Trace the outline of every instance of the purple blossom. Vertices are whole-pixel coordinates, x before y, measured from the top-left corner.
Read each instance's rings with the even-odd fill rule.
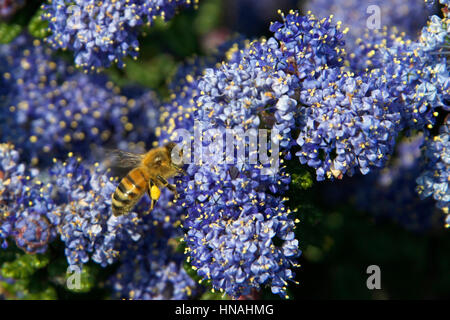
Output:
[[[19,163],[19,154],[11,144],[0,144],[0,238],[2,242],[1,247],[5,249],[8,245],[7,239],[9,238],[15,241],[17,245],[27,252],[32,253],[41,253],[46,251],[48,243],[54,239],[56,233],[55,226],[50,218],[50,212],[54,209],[54,204],[52,200],[49,196],[51,192],[51,186],[46,186],[37,178],[38,172],[36,169],[31,170],[21,163]]]
[[[144,0],[107,0],[103,1],[83,0],[70,1],[66,0],[51,0],[43,6],[44,11],[42,18],[49,21],[49,27],[52,34],[45,40],[55,48],[68,49],[75,52],[75,65],[87,70],[108,67],[112,64],[118,64],[120,68],[125,66],[123,59],[128,56],[135,59],[137,58],[139,51],[138,32],[140,27],[146,24],[151,25],[158,16],[167,21],[174,16],[178,7],[187,7],[197,3],[197,0],[160,0],[156,1]]]
[[[431,197],[436,201],[436,207],[442,210],[446,217],[446,227],[450,225],[449,205],[450,203],[450,188],[449,184],[450,180],[450,129],[450,117],[447,117],[446,121],[442,126],[440,130],[440,134],[429,139],[424,148],[424,152],[426,160],[423,172],[421,174],[417,179],[417,191],[422,199],[432,196]]]
[[[399,128],[400,118],[397,105],[392,102],[385,86],[380,86],[371,79],[356,77],[339,69],[327,69],[322,72],[319,77],[305,80],[300,95],[301,105],[299,123],[300,133],[296,142],[301,148],[296,154],[302,164],[307,164],[316,169],[317,180],[322,180],[326,178],[342,178],[344,174],[353,175],[357,170],[366,175],[373,167],[383,167],[387,157],[392,151]]]
[[[2,77],[6,88],[3,101],[4,111],[0,112],[1,140],[12,142],[21,147],[26,156],[35,164],[39,161],[46,162],[54,156],[65,156],[69,151],[81,154],[86,157],[91,156],[92,146],[100,147],[109,146],[113,148],[128,148],[130,144],[145,144],[150,145],[153,135],[151,128],[156,126],[158,100],[153,92],[127,88],[123,92],[104,76],[94,76],[76,72],[61,60],[52,56],[47,47],[27,36],[20,36],[11,44],[2,46],[0,50],[0,59],[5,61]]]

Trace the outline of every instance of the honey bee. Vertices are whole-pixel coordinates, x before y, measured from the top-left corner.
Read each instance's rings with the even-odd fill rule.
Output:
[[[112,196],[112,212],[116,216],[128,213],[136,204],[146,192],[151,200],[151,206],[146,214],[151,212],[160,196],[161,192],[161,188],[166,187],[173,192],[175,199],[178,197],[175,184],[169,184],[167,180],[180,174],[185,174],[184,170],[172,162],[171,153],[176,144],[171,142],[163,146],[152,149],[146,153],[142,154],[133,153],[117,150],[113,151],[113,165],[118,168],[132,168],[120,182]]]

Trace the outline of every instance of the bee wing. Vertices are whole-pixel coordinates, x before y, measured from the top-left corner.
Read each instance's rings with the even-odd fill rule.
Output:
[[[104,164],[111,169],[114,175],[121,177],[125,176],[127,172],[136,167],[140,165],[145,154],[134,153],[116,149],[111,150],[105,150],[106,155]]]
[[[115,149],[113,150],[106,150],[106,161],[109,167],[113,168],[128,169],[132,169],[138,166],[142,163],[143,158],[145,154],[136,153]]]
[[[140,165],[145,154],[135,153],[120,150],[114,149],[116,150],[111,150],[107,151],[108,158],[111,163],[112,166],[122,168],[132,168],[136,167]]]

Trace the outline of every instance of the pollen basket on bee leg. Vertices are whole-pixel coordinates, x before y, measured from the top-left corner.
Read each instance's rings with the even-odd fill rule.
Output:
[[[152,200],[157,200],[159,199],[161,194],[161,190],[155,185],[154,184],[151,188],[150,193]]]

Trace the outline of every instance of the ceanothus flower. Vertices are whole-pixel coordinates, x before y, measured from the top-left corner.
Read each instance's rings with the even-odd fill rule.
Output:
[[[245,130],[261,128],[277,129],[280,137],[275,137],[282,147],[288,147],[291,127],[295,124],[294,113],[296,102],[291,96],[296,85],[296,78],[282,70],[274,70],[276,65],[279,60],[276,55],[278,49],[276,40],[272,38],[265,42],[254,42],[248,51],[248,55],[243,57],[240,63],[224,64],[214,69],[206,69],[204,75],[199,82],[198,87],[201,92],[196,101],[197,108],[196,113],[196,120],[210,122],[214,128],[232,129],[239,128]]]
[[[273,292],[285,296],[287,281],[293,280],[294,275],[288,265],[295,265],[294,259],[300,254],[297,241],[292,238],[293,222],[291,212],[285,208],[283,194],[287,189],[291,178],[284,170],[282,159],[276,168],[262,164],[253,164],[243,159],[233,159],[233,164],[222,158],[224,150],[207,139],[202,142],[194,141],[194,158],[199,152],[207,156],[199,163],[191,163],[186,167],[187,176],[177,180],[181,196],[179,201],[186,211],[186,219],[183,225],[187,230],[186,240],[188,257],[204,279],[210,279],[214,288],[235,297],[249,293],[251,289],[263,285],[271,286]],[[331,66],[338,67],[344,64],[343,35],[338,26],[334,26],[331,19],[319,20],[312,15],[302,17],[295,11],[286,16],[282,15],[283,21],[273,23],[270,30],[274,33],[274,37],[267,40],[255,41],[245,46],[240,50],[232,49],[229,53],[230,60],[211,68],[206,69],[202,75],[190,76],[190,84],[183,91],[174,93],[173,100],[164,114],[159,134],[162,141],[175,140],[176,129],[185,129],[194,136],[196,131],[216,132],[215,137],[223,137],[226,130],[240,130],[252,133],[261,128],[278,133],[270,136],[268,150],[279,144],[282,154],[288,160],[290,148],[295,144],[293,136],[299,111],[295,94],[303,87],[305,79],[320,73]],[[240,244],[234,240],[232,228],[247,225],[251,236],[242,238]],[[230,252],[238,252],[242,246],[251,248],[250,263],[244,257],[231,259]],[[245,153],[253,145],[238,135],[237,140],[244,143]],[[264,241],[258,242],[258,236],[267,237]],[[240,234],[248,230],[244,228],[235,232]],[[224,250],[215,250],[220,244]],[[217,256],[207,255],[214,251]],[[281,244],[274,239],[281,239]]]
[[[197,283],[192,279],[184,269],[185,255],[177,249],[177,242],[182,236],[182,232],[178,224],[173,225],[160,223],[155,219],[153,223],[143,224],[145,235],[139,242],[128,242],[121,252],[121,259],[122,263],[110,281],[110,285],[118,298],[135,299],[186,299],[194,297],[199,288]]]
[[[271,23],[270,31],[274,33],[274,37],[279,43],[280,52],[277,52],[279,59],[276,66],[276,70],[283,70],[287,73],[292,73],[301,80],[310,75],[320,71],[326,67],[339,67],[343,65],[346,54],[344,47],[344,35],[348,30],[342,30],[340,22],[334,24],[332,16],[320,19],[310,13],[304,16],[300,15],[297,11],[292,11],[287,15],[280,13],[283,19],[282,22],[277,21]]]
[[[347,57],[350,65],[351,70],[357,73],[363,73],[375,69],[381,69],[385,66],[385,62],[381,55],[382,50],[392,48],[405,41],[400,32],[394,27],[390,28],[384,27],[380,29],[365,31],[365,33],[359,35],[359,38],[355,40],[355,45],[349,53]]]
[[[448,17],[441,18],[435,15],[430,17],[426,27],[423,28],[420,39],[422,44],[423,50],[428,51],[433,51],[442,46],[449,40],[447,38],[450,31],[449,21]]]
[[[236,297],[247,294],[253,289],[267,284],[274,293],[286,296],[287,281],[293,281],[294,275],[290,267],[295,265],[295,259],[300,253],[297,240],[293,239],[294,224],[291,213],[284,205],[283,192],[287,189],[290,179],[283,166],[283,160],[274,168],[270,167],[275,163],[253,164],[244,159],[233,159],[234,154],[227,154],[225,162],[223,150],[207,139],[193,142],[193,156],[203,153],[202,161],[189,164],[186,169],[187,175],[176,180],[180,196],[177,201],[185,210],[186,218],[182,225],[187,231],[185,238],[187,257],[203,279],[211,280],[212,288]],[[255,42],[231,55],[232,60],[207,69],[202,73],[186,75],[187,83],[173,93],[172,102],[166,105],[166,111],[162,112],[162,126],[157,130],[161,143],[177,140],[177,129],[184,129],[192,135],[216,132],[216,137],[223,137],[226,130],[240,130],[252,133],[256,129],[278,130],[279,134],[269,138],[268,149],[279,143],[281,150],[289,150],[292,142],[291,130],[295,123],[294,115],[297,103],[291,97],[299,81],[294,69],[294,61],[287,63],[283,50],[298,58],[292,48],[288,32],[279,27],[281,36],[286,32],[286,48],[282,49],[275,38]],[[309,70],[313,70],[326,61],[325,51],[318,50],[307,54],[308,58],[315,57],[316,61]],[[233,228],[247,224],[250,235],[237,241],[234,235],[245,232],[246,228],[234,232]],[[244,257],[238,257],[238,251],[245,247],[251,251]],[[250,146],[238,133],[237,140],[243,142],[246,152]],[[230,258],[234,251],[237,259]],[[308,32],[312,29],[308,24]],[[222,249],[216,250],[220,244]]]
[[[449,111],[449,73],[445,54],[439,50],[446,45],[441,36],[435,36],[440,33],[439,28],[433,27],[435,20],[433,15],[430,20],[428,26],[423,28],[421,38],[417,41],[411,41],[399,35],[383,32],[385,40],[378,38],[369,53],[370,57],[369,76],[385,84],[389,94],[399,105],[399,109],[402,116],[402,128],[417,130],[432,129],[439,112],[439,108]],[[440,28],[446,29],[447,18],[440,20]]]
[[[438,2],[443,5],[448,7],[449,5],[450,7],[450,1],[448,0],[439,0]],[[436,0],[424,0],[427,5],[431,7],[432,6],[436,3]]]
[[[360,43],[359,39],[363,34],[376,32],[377,30],[394,27],[409,36],[415,38],[432,10],[425,5],[424,0],[333,0],[329,1],[319,0],[309,0],[306,5],[306,9],[312,11],[316,16],[323,17],[333,15],[337,21],[341,21],[344,27],[349,29],[348,36],[346,39],[346,46],[349,52],[353,52],[358,47]]]
[[[54,237],[54,230],[44,215],[31,211],[22,211],[18,217],[14,226],[14,233],[13,233],[17,246],[29,253],[42,253],[46,251],[47,245],[50,241],[53,233]]]
[[[136,213],[117,217],[113,216],[111,209],[111,196],[115,189],[114,180],[106,175],[100,166],[96,165],[92,169],[81,163],[81,159],[70,155],[66,162],[56,162],[50,171],[55,194],[54,196],[57,206],[51,213],[52,218],[57,222],[57,230],[60,237],[65,244],[65,252],[69,265],[82,265],[91,259],[95,262],[105,266],[116,261],[119,256],[119,252],[116,245],[121,238],[132,239],[129,241],[136,241],[140,239],[139,227],[139,219]]]
[[[46,162],[53,157],[65,155],[69,151],[81,153],[86,156],[91,146],[100,147],[108,145],[114,148],[127,148],[125,141],[129,144],[149,144],[153,136],[151,128],[156,125],[157,107],[158,102],[154,93],[131,88],[125,89],[123,94],[110,80],[103,76],[94,76],[76,72],[61,60],[51,56],[51,52],[37,40],[32,41],[31,37],[21,36],[9,45],[1,46],[0,57],[6,64],[1,67],[4,71],[2,75],[7,89],[0,117],[2,140],[12,142],[21,147],[28,157],[35,163],[39,161]]]
[[[258,289],[262,286],[269,286],[273,293],[286,297],[287,281],[293,281],[293,274],[291,267],[296,266],[294,259],[299,255],[298,242],[294,237],[294,222],[289,218],[283,206],[268,208],[264,212],[259,212],[255,210],[233,217],[225,213],[219,213],[220,218],[207,219],[205,224],[199,216],[195,225],[190,227],[186,237],[187,251],[190,262],[204,280],[210,280],[214,288],[234,297],[250,294],[252,288]],[[277,205],[277,201],[273,201],[273,205]]]
[[[417,191],[422,199],[426,198],[431,196],[436,202],[436,207],[440,209],[447,215],[446,220],[446,227],[450,225],[449,205],[450,203],[450,134],[450,117],[447,117],[446,121],[441,128],[441,133],[427,141],[424,152],[426,160],[424,170],[417,179]]]
[[[327,178],[341,178],[346,174],[353,175],[357,170],[366,175],[372,168],[384,166],[387,156],[392,152],[400,121],[400,116],[396,104],[391,101],[385,86],[379,85],[372,79],[368,78],[356,77],[340,68],[325,69],[317,78],[311,78],[304,81],[300,94],[300,102],[299,133],[297,143],[300,149],[296,154],[302,164],[306,164],[316,169],[317,180],[323,180]]]
[[[70,265],[81,265],[91,260],[104,267],[116,262],[123,251],[141,241],[148,235],[148,226],[157,224],[165,228],[173,227],[172,237],[181,237],[181,229],[174,229],[181,224],[182,216],[170,200],[170,191],[164,190],[156,208],[152,211],[151,215],[145,215],[150,206],[149,200],[145,196],[130,213],[117,217],[112,214],[111,207],[111,197],[117,186],[118,180],[113,178],[101,165],[95,164],[91,166],[70,154],[65,162],[56,161],[50,171],[53,188],[53,198],[56,205],[50,214],[51,219],[57,227],[57,231],[61,239],[65,244],[65,254]],[[158,239],[155,234],[153,239]]]
[[[52,34],[45,40],[55,48],[68,49],[75,52],[75,64],[87,70],[110,66],[114,63],[121,67],[125,66],[123,59],[128,56],[136,59],[139,52],[139,45],[138,38],[139,28],[145,24],[151,24],[158,17],[168,20],[173,17],[177,8],[182,6],[186,7],[197,3],[197,0],[106,0],[102,1],[86,0],[51,0],[43,6],[44,12],[41,18],[49,22],[49,28]]]
[[[91,260],[105,267],[119,261],[119,268],[111,280],[111,286],[121,298],[142,299],[187,299],[195,293],[196,285],[183,268],[184,255],[176,252],[173,246],[174,241],[183,235],[180,226],[184,218],[179,209],[172,201],[170,191],[164,190],[158,203],[150,215],[145,215],[151,205],[145,196],[130,213],[116,217],[111,212],[111,197],[118,183],[117,179],[112,179],[100,165],[90,166],[70,155],[66,162],[56,161],[54,167],[50,170],[54,187],[53,197],[56,204],[50,215],[55,222],[58,235],[65,244],[65,253],[69,265],[82,265]]]
[[[29,253],[41,253],[46,251],[48,243],[54,239],[56,231],[50,213],[54,209],[54,204],[50,197],[51,190],[51,186],[46,186],[37,178],[38,172],[36,169],[28,169],[23,163],[19,163],[19,154],[11,144],[0,144],[0,238],[2,241],[1,247],[5,249],[8,245],[7,239],[9,238],[15,241],[17,246]]]
[[[448,34],[448,19],[444,10],[444,19],[437,16],[430,17],[428,24],[417,37],[413,35],[406,36],[396,30],[395,25],[403,26],[411,22],[415,24],[421,20],[413,14],[411,19],[405,19],[396,23],[384,23],[380,30],[368,30],[362,32],[352,24],[351,32],[356,31],[359,38],[353,41],[351,52],[348,56],[351,68],[359,74],[363,75],[365,73],[379,82],[384,82],[391,99],[397,103],[402,117],[401,127],[410,130],[423,130],[432,128],[438,115],[438,107],[448,111],[449,89],[448,64],[446,60],[446,38]],[[334,8],[347,16],[350,22],[353,12],[344,6]],[[391,14],[381,14],[381,19],[389,19],[396,14],[402,15],[403,10],[393,10]],[[423,4],[410,2],[415,6],[406,6],[404,13],[409,11],[414,7]],[[391,4],[398,8],[395,1],[380,7],[382,11]],[[411,10],[425,17],[426,10]],[[407,30],[417,30],[423,23],[413,28],[408,26]],[[349,2],[344,3],[359,6],[361,2]],[[363,12],[352,17],[360,18],[364,17]],[[351,34],[348,42],[352,43]]]

